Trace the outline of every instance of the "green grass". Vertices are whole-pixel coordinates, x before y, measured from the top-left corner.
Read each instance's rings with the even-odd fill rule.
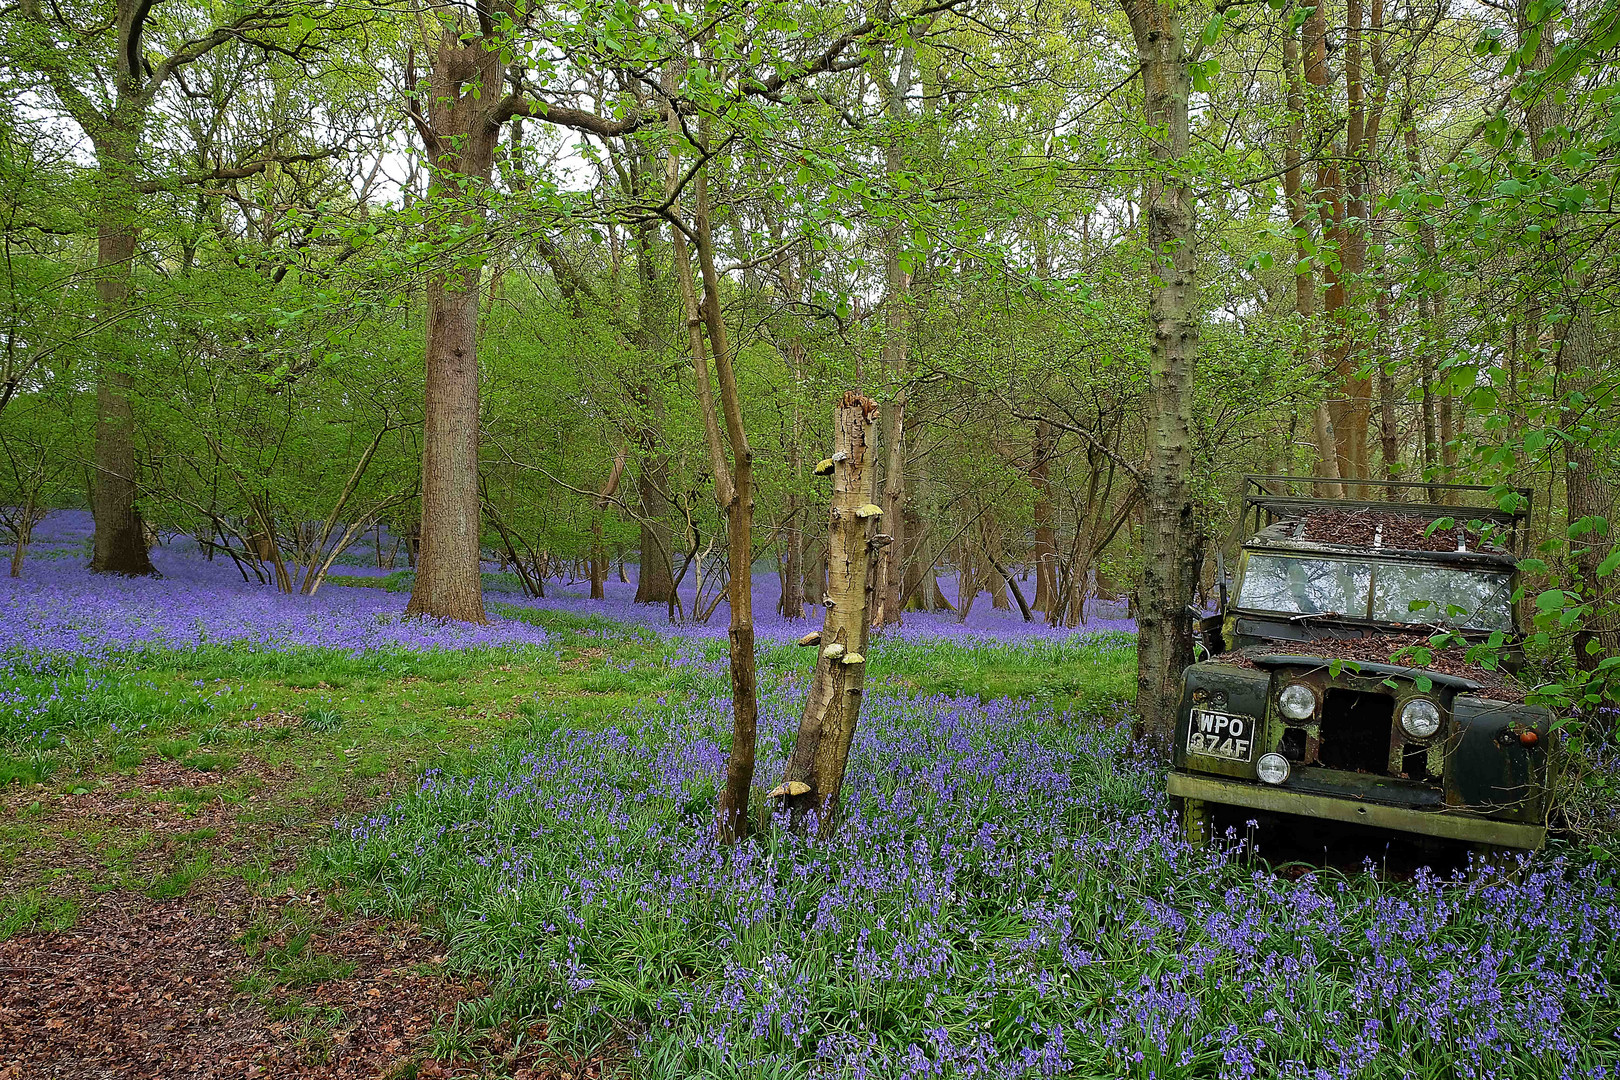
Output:
[[[306,709],[301,720],[301,725],[305,730],[318,734],[330,734],[339,730],[343,725],[343,717],[340,712],[327,706],[311,706]]]
[[[70,925],[102,894],[127,890],[158,900],[202,897],[224,880],[236,877],[269,897],[331,888],[343,908],[365,899],[318,861],[290,865],[286,857],[323,841],[340,808],[411,786],[425,769],[475,777],[493,753],[579,732],[627,731],[637,738],[663,738],[662,732],[635,733],[636,726],[658,718],[653,702],[708,703],[729,693],[724,639],[674,640],[608,619],[496,604],[502,614],[544,626],[549,645],[422,653],[396,650],[365,654],[302,648],[260,652],[227,646],[136,653],[100,667],[78,664],[46,673],[0,675],[10,705],[0,715],[0,787],[37,787],[39,797],[0,823],[0,867],[22,886],[0,900],[0,931],[14,934]],[[1116,707],[1127,691],[1128,645],[1031,646],[1028,656],[999,645],[931,646],[879,640],[871,650],[871,680],[920,694],[987,695],[1014,679],[1066,712]],[[304,998],[311,985],[352,974],[343,961],[318,949],[310,926],[277,926],[252,950],[255,968],[245,989],[320,1045],[341,1018]],[[525,988],[508,986],[459,1012],[438,1035],[452,1043],[534,1007]],[[759,673],[768,697],[810,667],[809,650],[763,646]],[[132,816],[85,824],[55,809],[76,793],[121,794]],[[577,1029],[551,1048],[562,1055],[587,1053],[612,1030]],[[712,783],[685,789],[674,812],[707,815],[716,795]],[[191,780],[156,790],[136,773],[159,762],[194,774]],[[690,947],[677,936],[644,941],[637,948],[660,948],[677,968]],[[1041,667],[1062,677],[1041,682]]]
[[[562,725],[605,726],[642,696],[664,692],[713,692],[725,679],[681,666],[682,649],[641,628],[623,627],[606,620],[521,609],[523,617],[549,628],[554,645],[423,653],[401,649],[360,655],[306,648],[259,652],[227,646],[133,653],[101,668],[79,663],[60,671],[0,674],[0,790],[40,789],[20,813],[0,818],[0,864],[20,885],[18,896],[92,895],[123,888],[158,897],[187,896],[233,875],[270,889],[290,871],[272,869],[267,853],[301,847],[320,835],[346,800],[375,797],[424,769],[458,762],[492,741]],[[209,780],[132,792],[130,806],[156,802],[181,819],[225,812],[260,846],[213,852],[219,841],[186,834],[179,842],[113,823],[89,831],[56,814],[57,798],[133,785],[140,769],[158,761]]]
[[[213,856],[205,851],[170,871],[156,875],[144,891],[152,898],[158,900],[173,899],[187,895],[196,881],[207,876],[212,868]]]
[[[80,905],[75,899],[51,895],[42,888],[32,888],[10,896],[0,895],[0,942],[21,933],[40,931],[62,931],[68,929],[77,921]]]
[[[341,887],[359,910],[427,920],[449,941],[451,968],[494,980],[495,993],[459,1011],[436,1042],[465,1055],[485,1027],[544,1025],[551,1052],[576,1059],[640,1033],[630,1075],[643,1078],[898,1075],[920,1057],[934,1060],[940,1037],[971,1057],[982,1037],[994,1048],[993,1076],[1054,1046],[1050,1032],[1063,1029],[1067,1048],[1046,1074],[1204,1079],[1237,1074],[1251,1057],[1255,1073],[1453,1080],[1468,1075],[1559,1077],[1564,1064],[1535,1017],[1554,1015],[1582,1070],[1620,1064],[1620,955],[1580,918],[1542,920],[1615,887],[1610,877],[1572,886],[1581,864],[1541,875],[1521,892],[1482,884],[1403,883],[1329,872],[1273,877],[1238,852],[1195,852],[1181,844],[1165,810],[1158,770],[1127,745],[1122,704],[1135,679],[1130,638],[1110,637],[1057,644],[874,643],[853,774],[863,799],[862,830],[809,844],[768,822],[740,849],[713,847],[714,771],[729,732],[723,673],[695,673],[724,656],[724,642],[689,643],[675,656],[573,678],[574,695],[523,705],[521,733],[437,766],[444,777],[412,789],[319,852],[312,873]],[[773,783],[796,720],[809,650],[766,648],[761,662],[761,786]],[[1365,978],[1397,982],[1414,1008],[1366,1002]],[[1620,928],[1612,905],[1597,919]],[[1561,991],[1568,970],[1587,974]]]
[[[1136,677],[1135,638],[1124,633],[1110,633],[1071,638],[1065,641],[965,642],[952,640],[882,643],[874,651],[867,678],[877,686],[896,679],[901,686],[933,693],[968,696],[984,701],[1010,697],[1050,705],[1062,711],[1089,714],[1113,711],[1134,698]]]

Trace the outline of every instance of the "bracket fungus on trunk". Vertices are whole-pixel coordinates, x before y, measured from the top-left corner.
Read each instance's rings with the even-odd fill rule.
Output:
[[[819,644],[813,682],[807,697],[794,748],[782,783],[770,793],[791,811],[794,828],[804,828],[813,814],[823,835],[832,830],[837,814],[839,793],[855,731],[864,684],[865,658],[868,630],[868,580],[871,552],[883,543],[874,529],[883,512],[874,502],[876,451],[876,404],[853,392],[845,394],[835,415],[835,452],[822,463],[834,478],[828,518],[827,591],[823,626],[819,634],[806,635],[801,644]]]
[[[800,781],[789,781],[778,785],[768,793],[767,798],[773,799],[808,794],[811,790],[809,785]]]

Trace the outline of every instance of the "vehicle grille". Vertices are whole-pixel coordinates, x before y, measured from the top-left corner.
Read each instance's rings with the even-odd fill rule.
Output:
[[[1325,695],[1318,758],[1322,767],[1347,771],[1384,774],[1389,772],[1394,702],[1392,695],[1330,687]]]

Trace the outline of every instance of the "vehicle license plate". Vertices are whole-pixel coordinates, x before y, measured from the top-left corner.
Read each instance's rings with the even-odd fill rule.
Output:
[[[1195,708],[1192,713],[1186,750],[1191,753],[1246,762],[1252,759],[1254,727],[1255,720],[1251,717]]]

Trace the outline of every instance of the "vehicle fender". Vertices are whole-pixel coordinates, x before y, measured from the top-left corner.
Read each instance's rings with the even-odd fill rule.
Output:
[[[1460,693],[1452,699],[1453,745],[1446,758],[1445,781],[1447,803],[1527,821],[1538,821],[1544,816],[1548,750],[1553,738],[1551,713],[1543,707],[1499,701]],[[1527,745],[1523,740],[1523,732],[1535,732],[1535,740]]]

